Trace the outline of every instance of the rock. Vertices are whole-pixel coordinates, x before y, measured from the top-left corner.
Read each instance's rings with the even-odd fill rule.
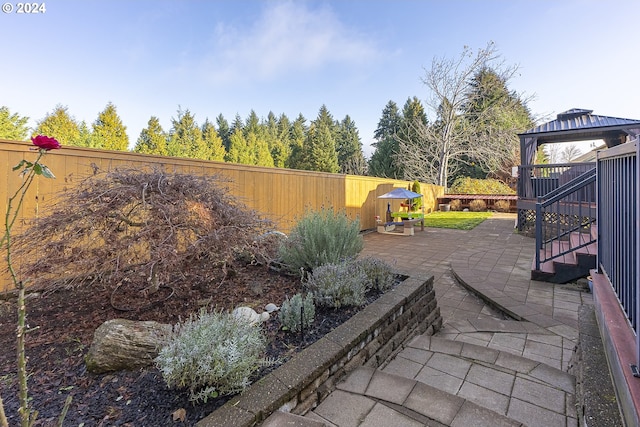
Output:
[[[172,326],[152,321],[134,321],[123,319],[115,319],[104,322],[95,332],[93,341],[85,359],[88,372],[101,373],[112,371],[133,369],[152,365],[163,343],[166,342],[172,331]]]
[[[232,311],[232,315],[237,319],[243,320],[247,321],[250,325],[261,323],[269,319],[269,313],[265,312],[259,314],[250,307],[242,306],[237,308]]]
[[[265,306],[265,309],[267,313],[271,313],[276,311],[279,310],[279,307],[272,303],[270,303]]]

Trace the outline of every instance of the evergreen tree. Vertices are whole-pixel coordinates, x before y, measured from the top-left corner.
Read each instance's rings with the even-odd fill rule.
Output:
[[[314,171],[336,173],[339,171],[338,159],[336,150],[335,141],[332,135],[331,129],[325,121],[318,123],[314,122],[310,127],[303,148],[304,158],[303,165],[305,169]]]
[[[202,127],[202,136],[204,144],[208,147],[209,154],[207,160],[224,161],[226,151],[223,145],[223,141],[216,130],[213,124],[206,119]]]
[[[47,114],[44,119],[37,124],[34,134],[40,134],[49,136],[57,139],[62,145],[83,146],[84,141],[82,140],[78,123],[68,114],[66,107],[59,105],[52,112]]]
[[[93,134],[92,133],[85,121],[81,121],[78,126],[79,132],[79,139],[77,145],[92,148],[96,148],[94,144]]]
[[[306,124],[306,119],[301,113],[299,115],[292,125],[290,132],[290,154],[286,166],[287,168],[296,169],[304,169],[304,144],[308,130]]]
[[[133,151],[139,153],[166,156],[168,155],[167,146],[167,136],[161,126],[157,117],[153,116],[148,121],[147,127],[142,130]]]
[[[276,136],[274,144],[272,144],[271,151],[275,166],[283,168],[287,167],[291,153],[291,123],[287,116],[283,112],[277,120]]]
[[[172,118],[172,130],[171,128],[168,148],[168,152],[170,156],[204,159],[209,158],[209,151],[202,138],[202,133],[195,120],[195,118],[189,110],[183,111],[179,109],[177,119]]]
[[[525,103],[517,93],[509,90],[507,83],[513,69],[500,74],[494,69],[486,66],[479,69],[470,80],[466,94],[467,100],[464,106],[464,114],[474,132],[468,143],[467,154],[460,159],[461,166],[458,175],[485,177],[489,175],[504,179],[509,178],[512,166],[519,164],[519,137],[516,135],[534,126],[534,121]],[[488,154],[484,146],[489,148]]]
[[[244,123],[242,119],[239,114],[236,114],[235,118],[231,126],[230,131],[230,137],[238,130],[245,132],[244,131]]]
[[[117,150],[124,151],[128,150],[129,139],[126,132],[126,129],[117,113],[114,105],[110,101],[103,111],[99,115],[93,126],[92,144],[97,148],[109,150]]]
[[[273,112],[269,111],[266,122],[262,124],[263,134],[269,149],[272,159],[274,167],[284,167],[289,154],[288,142],[283,142],[281,138],[281,134],[278,120]]]
[[[356,175],[365,175],[367,167],[362,149],[362,145],[359,134],[355,124],[348,114],[340,124],[337,132],[338,136],[336,143],[336,149],[341,173]]]
[[[334,140],[336,139],[339,125],[337,121],[335,121],[333,117],[324,103],[319,110],[318,116],[314,122],[318,126],[321,124],[325,124],[329,130]]]
[[[374,133],[374,137],[376,141],[373,145],[375,149],[369,162],[369,174],[372,176],[385,177],[399,179],[403,177],[402,170],[396,162],[396,158],[399,148],[398,141],[396,135],[400,128],[402,120],[396,103],[390,100],[383,110],[381,119],[379,120],[377,129]]]
[[[267,141],[258,134],[252,131],[247,135],[247,145],[249,148],[253,148],[254,153],[253,158],[253,164],[260,166],[274,167],[274,162]]]
[[[262,131],[260,124],[260,120],[254,110],[251,110],[245,124],[243,129],[246,137],[252,132],[257,135],[261,135]]]
[[[244,164],[255,164],[255,152],[253,148],[249,146],[249,143],[245,137],[242,129],[236,127],[230,138],[230,146],[225,159],[228,162]]]
[[[230,143],[231,129],[228,122],[221,113],[216,118],[217,130],[219,135],[222,140],[225,150],[228,151]]]
[[[27,125],[29,118],[27,117],[20,117],[17,113],[11,114],[9,108],[5,106],[0,107],[0,139],[23,141],[27,139],[29,129]]]
[[[401,117],[400,129],[399,127],[397,138],[407,141],[414,141],[419,144],[420,138],[419,129],[422,127],[427,126],[428,122],[424,107],[418,98],[414,96],[413,98],[409,97],[404,105]]]

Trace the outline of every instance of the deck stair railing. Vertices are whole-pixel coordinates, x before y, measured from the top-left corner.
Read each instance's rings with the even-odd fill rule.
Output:
[[[536,251],[535,268],[538,272],[543,264],[560,258],[568,264],[573,263],[568,258],[575,257],[576,250],[587,247],[592,247],[598,238],[595,231],[596,213],[595,191],[596,187],[596,171],[594,167],[559,187],[537,198],[536,209]]]
[[[640,171],[638,167],[638,158],[640,154],[640,140],[631,141],[598,153],[597,165],[598,171],[598,222],[599,226],[598,259],[599,270],[607,277],[636,336],[640,336],[640,275],[637,270],[640,263],[640,190]],[[640,339],[637,338],[637,356],[640,363]]]
[[[582,162],[580,163],[546,164],[523,165],[519,166],[518,194],[519,198],[524,199],[535,200],[540,196],[544,197],[550,192],[567,183],[587,171],[595,168],[595,162]]]

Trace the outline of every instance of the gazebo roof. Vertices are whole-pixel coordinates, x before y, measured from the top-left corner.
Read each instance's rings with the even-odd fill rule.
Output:
[[[612,147],[623,143],[640,135],[640,120],[627,119],[605,116],[593,115],[591,110],[574,108],[559,114],[555,120],[537,126],[519,135],[521,148],[521,165],[533,164],[537,147],[546,143],[552,143],[595,140],[603,139],[607,147]]]
[[[555,132],[570,133],[573,131],[580,131],[597,130],[601,132],[614,129],[636,128],[640,128],[640,120],[636,120],[596,115],[592,114],[593,110],[580,109],[574,108],[559,114],[555,120],[545,123],[528,130],[520,135],[527,136],[537,134],[543,134]]]

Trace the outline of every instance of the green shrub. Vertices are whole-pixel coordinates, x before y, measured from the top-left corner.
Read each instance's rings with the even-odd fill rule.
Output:
[[[462,209],[462,204],[461,200],[457,199],[454,199],[449,202],[451,212],[452,211],[461,211]]]
[[[313,294],[309,293],[303,298],[302,294],[298,293],[291,298],[284,301],[279,312],[279,319],[284,329],[297,332],[304,328],[308,328],[313,324],[315,315],[315,308]]]
[[[485,201],[480,199],[475,199],[477,200],[471,200],[469,204],[469,210],[473,212],[482,212],[487,210],[487,206]]]
[[[155,361],[165,381],[170,388],[189,388],[191,401],[205,401],[209,398],[214,398],[220,395],[233,394],[244,390],[250,383],[249,378],[252,373],[268,362],[262,357],[266,347],[266,339],[260,327],[237,319],[227,312],[209,312],[202,310],[197,317],[192,316],[184,322],[175,326],[170,340],[160,351]]]
[[[498,200],[494,203],[494,207],[496,211],[501,212],[509,212],[511,204],[508,200]]]
[[[410,208],[411,211],[416,211],[420,209],[422,207],[423,203],[423,198],[417,198],[412,200],[413,202]],[[420,184],[417,180],[412,183],[411,190],[412,191],[416,193],[422,194]]]
[[[291,272],[299,273],[303,270],[309,271],[323,264],[336,263],[346,260],[355,258],[363,248],[363,240],[360,234],[360,225],[359,220],[350,220],[344,212],[337,213],[330,209],[323,209],[319,211],[310,211],[296,224],[289,237],[279,248],[279,256],[282,262]]]
[[[372,257],[365,257],[357,260],[355,263],[359,265],[363,270],[367,278],[366,288],[375,289],[383,292],[389,289],[395,282],[396,276],[391,265],[380,259]]]
[[[319,305],[337,308],[345,306],[359,306],[364,304],[366,291],[367,277],[362,267],[354,262],[343,262],[338,264],[327,264],[317,267],[308,277],[305,285],[309,291],[313,292],[316,301]]]
[[[515,191],[505,184],[500,181],[493,179],[475,179],[467,177],[458,177],[454,182],[449,191],[452,194],[474,194],[497,195],[515,194]]]

